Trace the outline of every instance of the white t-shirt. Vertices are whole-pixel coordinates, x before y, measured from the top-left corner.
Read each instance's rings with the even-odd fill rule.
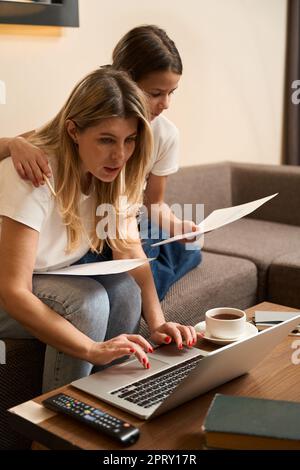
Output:
[[[151,122],[152,132],[153,130],[154,146],[151,162],[148,172],[158,176],[166,176],[176,172],[178,170],[179,150],[179,132],[175,125],[164,116],[160,115]]]
[[[15,169],[11,158],[7,158],[0,162],[0,216],[6,216],[27,226],[39,232],[39,239],[34,271],[46,271],[52,269],[56,269],[67,266],[79,260],[89,249],[89,244],[87,238],[83,234],[80,246],[75,250],[70,253],[65,252],[67,245],[67,232],[61,216],[59,212],[55,198],[52,194],[47,185],[36,188],[29,182],[22,180],[17,173]],[[92,197],[86,196],[82,194],[80,205],[80,213],[84,226],[89,234],[92,225],[93,216],[92,211]],[[0,225],[0,236],[1,234],[1,223]]]

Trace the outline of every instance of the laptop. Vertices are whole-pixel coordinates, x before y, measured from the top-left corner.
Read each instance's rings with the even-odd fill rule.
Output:
[[[175,344],[161,346],[148,355],[151,366],[150,369],[143,369],[139,361],[135,358],[113,366],[81,379],[74,381],[71,385],[129,413],[145,420],[151,419],[247,372],[265,358],[272,350],[278,344],[299,324],[300,314],[298,316],[271,327],[255,335],[224,346],[217,350],[208,352],[196,347],[179,350]]]

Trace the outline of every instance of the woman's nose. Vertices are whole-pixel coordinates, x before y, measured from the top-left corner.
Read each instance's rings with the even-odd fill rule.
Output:
[[[119,161],[119,162],[124,160],[125,156],[125,148],[123,144],[118,144],[120,145],[117,145],[114,152],[113,153],[113,158],[115,161]]]

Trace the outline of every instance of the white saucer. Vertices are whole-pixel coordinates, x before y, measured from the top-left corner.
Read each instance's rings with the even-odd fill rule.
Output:
[[[246,322],[245,329],[244,333],[240,336],[236,338],[232,339],[222,339],[211,336],[205,332],[205,321],[203,321],[195,325],[196,332],[197,331],[203,333],[203,338],[216,344],[224,345],[228,344],[256,335],[258,332],[258,330],[252,323]]]

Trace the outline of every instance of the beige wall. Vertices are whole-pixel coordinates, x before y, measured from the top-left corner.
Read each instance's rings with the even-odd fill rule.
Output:
[[[101,64],[109,63],[111,51],[118,39],[129,29],[138,24],[153,23],[162,26],[175,41],[182,55],[184,63],[184,73],[180,88],[174,96],[171,108],[167,113],[181,130],[181,164],[185,165],[229,159],[239,161],[280,163],[286,21],[286,0],[112,0],[108,2],[97,0],[80,0],[80,28],[33,27],[17,25],[0,25],[0,80],[5,81],[7,94],[5,105],[0,105],[0,135],[11,135],[37,127],[54,115],[77,80],[87,72]]]

